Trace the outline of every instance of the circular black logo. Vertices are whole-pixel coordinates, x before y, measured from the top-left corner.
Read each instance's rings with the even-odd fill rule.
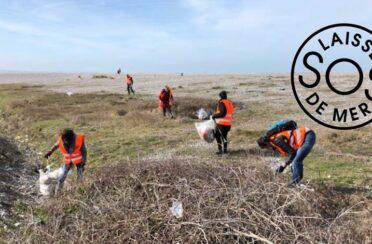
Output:
[[[372,31],[364,27],[353,24],[344,23],[327,26],[317,31],[308,37],[300,47],[296,54],[292,65],[291,76],[292,87],[296,100],[305,113],[317,122],[329,128],[344,130],[358,128],[367,125],[372,121]]]

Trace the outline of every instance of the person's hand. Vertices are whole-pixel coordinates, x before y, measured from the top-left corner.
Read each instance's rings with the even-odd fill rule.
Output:
[[[209,119],[212,120],[214,120],[213,115],[210,115]]]
[[[44,158],[48,159],[51,155],[51,152],[47,152],[44,156]]]
[[[285,167],[286,166],[281,166],[283,165],[279,166],[276,170],[276,173],[282,173],[284,171]]]
[[[285,166],[287,166],[291,164],[293,162],[289,159],[285,162]]]

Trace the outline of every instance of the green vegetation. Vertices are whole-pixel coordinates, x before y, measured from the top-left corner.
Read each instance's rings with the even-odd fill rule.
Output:
[[[194,128],[195,112],[200,107],[213,108],[216,101],[203,98],[177,97],[174,109],[177,119],[163,118],[155,98],[142,95],[131,97],[118,94],[101,93],[68,95],[46,91],[41,88],[18,85],[1,85],[0,90],[0,128],[4,134],[11,135],[21,144],[27,145],[40,156],[55,143],[62,128],[69,127],[85,134],[88,151],[88,163],[84,182],[76,187],[74,177],[69,177],[65,192],[41,204],[29,205],[19,202],[13,208],[18,217],[8,221],[8,226],[14,226],[15,221],[22,223],[21,228],[12,230],[10,242],[50,243],[59,241],[89,243],[132,242],[168,242],[172,241],[201,242],[206,239],[212,242],[252,242],[257,240],[255,234],[280,243],[280,240],[306,242],[347,242],[351,240],[365,241],[371,220],[365,200],[372,193],[365,188],[371,185],[371,165],[370,161],[372,142],[367,137],[372,134],[366,129],[342,133],[331,132],[315,127],[317,134],[317,145],[305,161],[305,179],[311,179],[316,192],[304,190],[299,195],[295,190],[285,187],[289,175],[274,176],[266,165],[275,155],[271,152],[258,150],[256,140],[272,122],[283,117],[298,118],[298,110],[286,109],[286,115],[281,114],[287,104],[274,104],[257,102],[236,104],[235,123],[231,132],[230,156],[224,157],[214,156],[215,144],[207,146],[202,145]],[[174,198],[181,199],[185,204],[186,217],[179,221],[172,218],[168,212],[170,200]],[[61,164],[61,156],[56,152],[48,162],[55,167]],[[345,189],[353,189],[349,195],[334,189],[333,185]],[[355,211],[358,215],[349,216],[349,211]]]
[[[89,151],[89,164],[91,168],[123,160],[131,160],[171,151],[179,155],[191,155],[205,157],[213,152],[214,147],[201,148],[194,145],[199,141],[193,125],[196,110],[201,107],[212,108],[216,105],[214,100],[198,98],[178,98],[174,108],[178,119],[174,120],[163,118],[158,108],[157,102],[150,97],[137,95],[129,98],[123,95],[103,93],[93,94],[75,94],[69,97],[65,94],[48,92],[36,87],[20,85],[1,85],[0,90],[0,107],[1,113],[0,128],[14,137],[27,138],[27,143],[34,151],[43,153],[56,142],[60,130],[65,127],[71,127],[86,134]],[[370,134],[366,128],[351,132],[333,132],[317,133],[318,138],[315,150],[305,162],[305,177],[311,179],[325,181],[343,185],[364,186],[371,184],[371,165],[367,156],[371,156],[372,141],[366,136]],[[237,104],[236,123],[231,132],[232,149],[241,150],[235,154],[243,158],[253,156],[248,153],[258,137],[264,133],[262,126],[268,125],[273,121],[272,114],[280,114],[281,107],[271,107],[267,104],[261,104],[257,103],[250,103],[248,109],[242,104]],[[56,166],[60,164],[60,158],[57,153],[48,162]],[[288,117],[296,117],[295,111],[287,109]]]

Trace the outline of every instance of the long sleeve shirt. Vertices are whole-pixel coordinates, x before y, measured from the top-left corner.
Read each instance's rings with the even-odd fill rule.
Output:
[[[277,146],[281,148],[282,150],[288,154],[288,158],[286,162],[286,165],[290,164],[293,160],[295,158],[296,154],[297,151],[292,148],[288,143],[287,139],[283,136],[280,136],[276,138],[271,142],[273,143]]]
[[[222,118],[226,116],[227,110],[223,102],[221,102],[221,99],[218,104],[218,107],[219,113],[216,113],[212,115],[212,118],[215,119]]]
[[[284,136],[279,136],[272,141],[276,146],[280,147],[283,151],[287,153],[289,157],[286,163],[286,164],[290,164],[292,162],[296,155],[296,150],[295,150],[290,146],[288,141],[287,140]],[[269,138],[274,135],[280,132],[287,130],[293,130],[296,126],[293,121],[290,120],[285,123],[274,128],[266,132],[266,137]]]

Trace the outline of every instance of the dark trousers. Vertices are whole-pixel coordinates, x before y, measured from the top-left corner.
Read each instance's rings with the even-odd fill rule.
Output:
[[[167,116],[166,115],[168,112],[173,119],[173,113],[172,115],[171,107],[165,106],[167,107],[164,107],[162,108],[163,112],[163,116]]]
[[[222,145],[223,147],[223,151],[226,152],[227,152],[227,137],[229,130],[230,132],[231,126],[220,125],[218,124],[216,125],[215,134],[216,140],[218,144],[218,150],[221,151],[222,151]]]
[[[130,95],[132,91],[133,94],[135,94],[131,84],[127,84],[127,90],[129,95]]]

